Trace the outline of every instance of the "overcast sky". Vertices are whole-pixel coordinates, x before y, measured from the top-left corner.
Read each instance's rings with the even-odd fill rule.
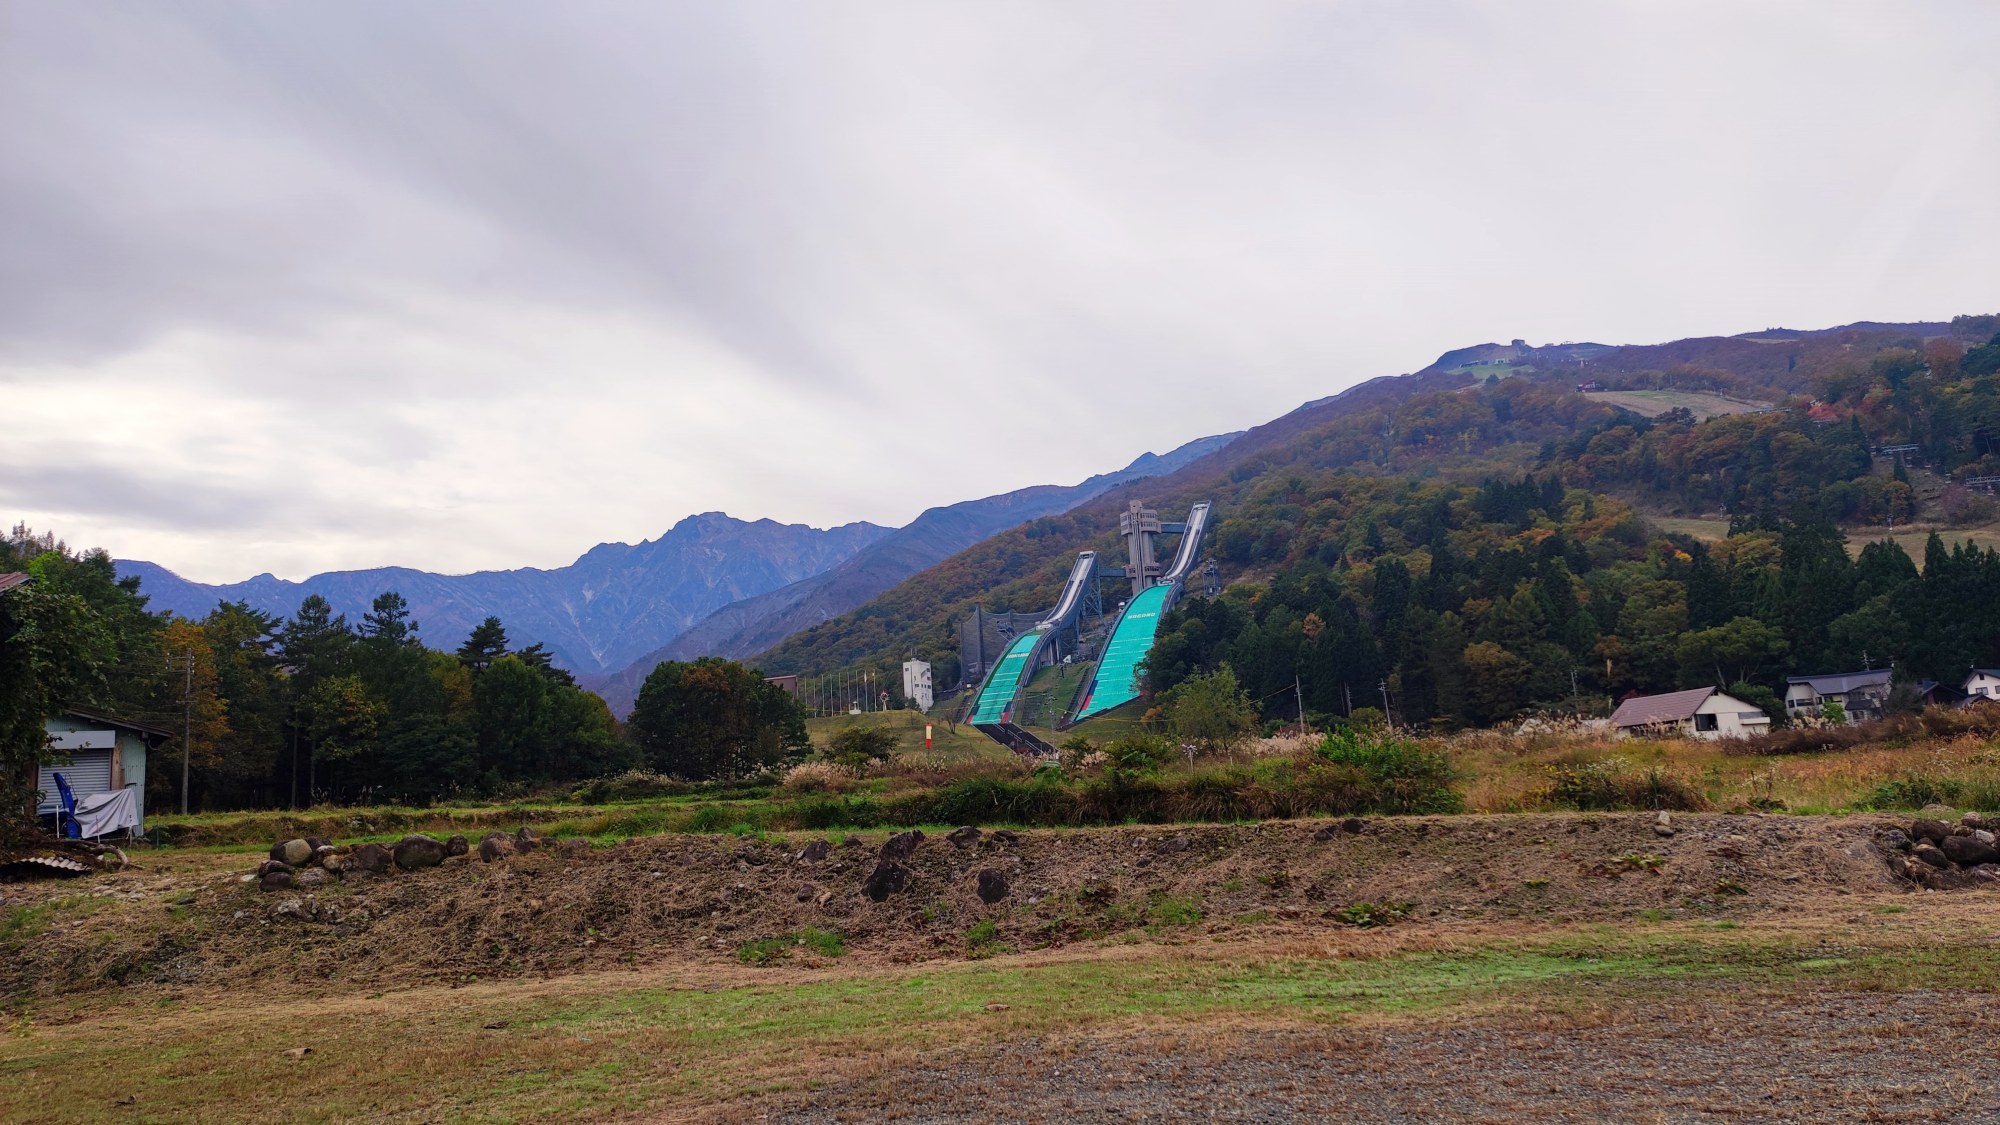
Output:
[[[1420,368],[1445,349],[1488,340],[1650,342],[1690,335],[2000,311],[2000,4],[1966,3],[1011,3],[233,3],[0,0],[0,515],[209,581],[395,563],[444,570],[563,564],[597,541],[647,539],[698,510],[810,523],[904,523],[927,506],[1100,472],[1202,435],[1250,426],[1362,379]]]

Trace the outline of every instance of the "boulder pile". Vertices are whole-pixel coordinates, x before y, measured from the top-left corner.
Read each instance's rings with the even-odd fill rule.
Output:
[[[274,843],[267,858],[245,881],[256,881],[263,892],[295,889],[312,890],[349,874],[376,876],[440,866],[448,859],[469,856],[474,850],[464,835],[454,835],[442,841],[428,835],[411,834],[392,844],[367,843],[340,847],[321,837],[295,838]],[[540,841],[536,833],[524,826],[515,833],[489,832],[476,850],[484,863],[534,849]],[[565,847],[565,858],[580,858],[578,849]],[[587,841],[563,841],[564,845],[579,844],[587,851]]]
[[[2000,884],[2000,846],[1986,819],[1977,813],[1965,813],[1956,824],[1933,818],[1917,818],[1906,831],[1898,825],[1886,828],[1877,837],[1889,854],[1892,871],[1901,877],[1926,888],[1940,890]]]

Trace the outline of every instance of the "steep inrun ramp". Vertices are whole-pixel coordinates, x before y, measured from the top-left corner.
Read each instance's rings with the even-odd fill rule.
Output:
[[[1161,577],[1159,583],[1135,595],[1123,609],[1070,723],[1101,714],[1137,698],[1140,692],[1139,667],[1150,652],[1160,621],[1179,597],[1198,560],[1211,508],[1204,501],[1191,507],[1172,565]]]

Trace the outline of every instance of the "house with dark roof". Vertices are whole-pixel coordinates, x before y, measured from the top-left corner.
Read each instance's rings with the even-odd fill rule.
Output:
[[[1712,686],[1652,696],[1637,696],[1624,700],[1613,714],[1609,723],[1624,736],[1681,736],[1704,740],[1747,737],[1764,733],[1769,729],[1770,718],[1757,706],[1729,695]]]
[[[1850,724],[1880,718],[1883,714],[1891,687],[1891,669],[1885,669],[1856,672],[1788,677],[1785,704],[1788,715],[1794,718],[1820,715],[1829,703],[1841,705]]]
[[[1991,700],[2000,700],[2000,669],[1992,668],[1971,668],[1960,688],[1965,697],[1964,703],[1968,704]]]

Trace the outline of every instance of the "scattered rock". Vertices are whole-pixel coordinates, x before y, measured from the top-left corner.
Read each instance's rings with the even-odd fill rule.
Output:
[[[825,859],[832,849],[832,844],[823,838],[809,842],[795,857],[795,861],[811,863],[816,863]]]
[[[1914,846],[1914,841],[1899,828],[1892,827],[1884,830],[1878,834],[1878,840],[1885,850],[1906,853]]]
[[[311,911],[300,898],[287,898],[276,903],[268,912],[269,918],[297,921],[311,921]]]
[[[540,835],[527,825],[522,825],[517,830],[514,840],[516,850],[520,852],[526,852],[534,850],[538,846],[540,839]]]
[[[459,834],[453,834],[445,843],[445,854],[451,857],[462,856],[468,854],[469,848],[467,838]]]
[[[968,825],[959,827],[947,835],[947,840],[955,846],[964,847],[977,842],[983,836],[981,831],[978,827]]]
[[[262,876],[259,883],[260,889],[265,892],[274,892],[279,890],[290,889],[294,886],[294,875],[287,869],[286,871],[271,871]]]
[[[760,866],[767,862],[767,857],[761,848],[754,844],[746,843],[737,849],[733,856],[737,859],[754,866]]]
[[[1923,878],[1923,885],[1934,890],[1956,890],[1979,884],[1984,881],[1968,871],[1952,869],[1933,872]]]
[[[592,850],[589,840],[579,838],[570,838],[561,841],[558,847],[559,853],[564,860],[579,861],[589,858]]]
[[[368,843],[358,847],[346,858],[346,867],[362,873],[374,875],[388,872],[392,862],[392,854],[389,848],[377,843]]]
[[[850,834],[842,840],[841,847],[858,847],[862,845],[863,841],[859,836]]]
[[[1912,825],[1909,834],[1913,839],[1930,841],[1934,843],[1940,842],[1951,835],[1950,827],[1942,822],[1934,819],[1917,819]]]
[[[1329,825],[1321,828],[1313,833],[1312,840],[1323,843],[1332,840],[1342,833],[1338,825]]]
[[[295,868],[305,865],[313,855],[314,847],[303,839],[290,839],[275,845],[270,852],[270,858],[283,862]]]
[[[1967,812],[1961,817],[1960,822],[1963,826],[1977,830],[1989,827],[1984,817],[1979,812]]]
[[[285,1057],[297,1059],[302,1059],[314,1053],[314,1048],[309,1046],[302,1046],[288,1049],[280,1053]]]
[[[796,900],[800,902],[806,902],[814,899],[822,893],[814,883],[802,883],[796,893]]]
[[[321,848],[331,846],[332,841],[326,837],[316,836],[308,836],[303,837],[315,853]]]
[[[313,867],[297,873],[293,877],[294,885],[301,889],[312,890],[322,888],[331,881],[331,877],[324,869]]]
[[[514,840],[507,834],[495,831],[489,833],[482,839],[478,852],[483,862],[490,863],[498,859],[515,853]]]
[[[1947,858],[1960,866],[1969,867],[2000,861],[2000,849],[1969,836],[1949,836],[1940,847]]]
[[[992,832],[989,837],[991,841],[1003,845],[1015,843],[1019,838],[1018,833],[1011,830],[1001,829]]]
[[[1155,846],[1155,852],[1163,854],[1171,854],[1187,851],[1192,845],[1186,834],[1179,834],[1162,841]]]
[[[446,858],[447,852],[444,843],[428,836],[417,834],[407,835],[394,846],[392,854],[395,865],[406,871],[438,866]]]
[[[1657,813],[1653,829],[1655,834],[1662,837],[1671,837],[1675,835],[1677,830],[1673,827],[1670,813],[1664,809]]]
[[[884,858],[863,883],[863,894],[874,902],[882,902],[892,894],[900,892],[908,885],[909,871],[898,863]]]
[[[1343,832],[1350,834],[1360,834],[1366,829],[1366,821],[1357,817],[1348,817],[1341,822],[1340,826]]]
[[[260,876],[276,872],[287,874],[295,874],[295,867],[281,860],[272,859],[261,863],[257,869],[256,874]]]
[[[332,848],[323,848],[316,857],[317,866],[337,879],[344,875],[345,859]]]
[[[911,857],[924,838],[924,834],[919,830],[914,829],[890,835],[878,855],[883,863],[900,863]]]
[[[984,1010],[991,1012],[1005,1011],[1010,1009],[1010,1005],[1003,1003],[989,1003],[984,1006]]]
[[[324,867],[331,861],[337,870],[340,856],[336,849],[330,845],[325,845],[315,848],[311,863]]]
[[[1942,870],[1951,867],[1951,862],[1947,855],[1936,846],[1927,841],[1914,845],[1911,854],[1911,858],[1932,868]]]
[[[1004,873],[992,868],[984,868],[978,872],[976,880],[976,892],[981,901],[989,905],[999,902],[1007,897],[1010,891],[1009,881]]]

